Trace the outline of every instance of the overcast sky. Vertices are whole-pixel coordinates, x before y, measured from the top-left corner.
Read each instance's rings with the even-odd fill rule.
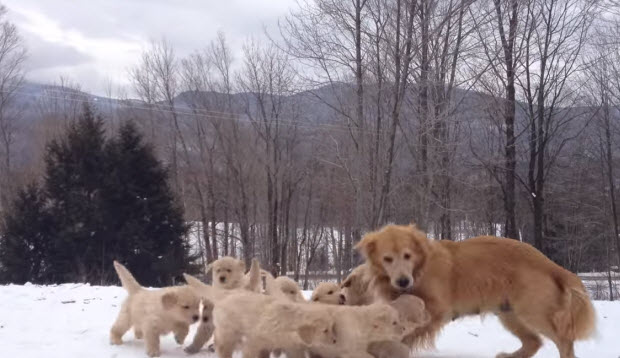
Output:
[[[0,0],[9,9],[9,20],[16,24],[29,52],[27,79],[38,82],[51,83],[63,76],[81,85],[83,90],[103,95],[108,83],[112,83],[114,88],[127,85],[127,69],[137,63],[141,52],[148,44],[151,39],[161,39],[164,35],[181,56],[203,47],[216,36],[218,30],[224,31],[235,53],[239,55],[244,41],[250,36],[262,35],[264,25],[269,30],[275,30],[278,18],[286,14],[294,4],[294,0]]]

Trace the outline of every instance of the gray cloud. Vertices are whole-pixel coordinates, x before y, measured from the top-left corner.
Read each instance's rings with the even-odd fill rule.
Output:
[[[53,75],[54,69],[58,69],[58,76],[65,75],[77,82],[83,83],[85,90],[101,93],[103,86],[102,79],[111,79],[119,85],[126,85],[126,70],[138,61],[140,50],[146,46],[149,40],[165,38],[172,44],[179,55],[184,56],[207,45],[216,35],[218,30],[224,31],[235,53],[239,54],[243,41],[250,36],[261,36],[264,26],[273,29],[279,17],[287,13],[296,0],[205,0],[201,1],[185,0],[172,1],[168,0],[58,0],[52,1],[30,0],[3,0],[9,11],[9,17],[18,27],[24,38],[30,54],[29,66],[33,69],[28,78],[35,80],[37,76],[48,78]]]

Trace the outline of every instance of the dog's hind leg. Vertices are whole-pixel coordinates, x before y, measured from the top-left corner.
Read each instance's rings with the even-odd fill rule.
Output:
[[[122,306],[117,318],[110,331],[110,343],[116,345],[122,344],[122,337],[131,327],[131,322],[128,304],[124,303]]]
[[[499,318],[504,327],[520,339],[523,347],[512,353],[501,353],[496,356],[498,358],[530,358],[538,351],[542,344],[542,341],[539,335],[523,324],[519,318],[514,313],[510,312],[511,313],[502,313],[498,315]]]
[[[147,354],[150,357],[160,357],[160,338],[159,334],[156,330],[151,327],[146,327],[144,331],[145,337],[144,335]]]
[[[175,340],[177,344],[182,345],[189,331],[189,326],[184,324],[175,324],[174,329],[174,334]]]

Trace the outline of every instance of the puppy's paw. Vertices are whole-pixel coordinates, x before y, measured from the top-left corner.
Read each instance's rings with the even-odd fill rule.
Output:
[[[210,344],[209,346],[208,344],[207,351],[211,353],[215,353],[215,346],[214,344]]]
[[[123,342],[121,337],[120,337],[116,335],[110,335],[110,344],[113,345],[122,345]]]
[[[190,345],[186,347],[185,346],[184,351],[188,354],[194,354],[199,352],[200,350],[200,348],[196,346],[192,345]]]
[[[159,348],[151,348],[147,349],[147,355],[150,357],[158,357],[162,354],[161,353]]]
[[[175,334],[174,337],[177,344],[181,345],[183,344],[186,337],[186,334]]]
[[[140,330],[134,330],[134,337],[137,339],[142,339],[143,337],[143,332]]]

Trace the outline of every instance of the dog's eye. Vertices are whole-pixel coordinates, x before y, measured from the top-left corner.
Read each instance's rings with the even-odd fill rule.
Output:
[[[316,299],[315,297],[313,301],[318,301],[319,299],[317,296]]]
[[[332,290],[331,290],[326,294],[331,295],[334,293]]]
[[[225,270],[229,273],[231,272],[231,269],[229,269]]]
[[[209,320],[209,317],[203,317],[203,321],[206,322],[210,321]]]
[[[395,320],[392,324],[395,326],[396,324],[397,326],[397,322]]]
[[[327,333],[328,333],[328,329],[326,329],[322,332]]]
[[[403,257],[404,257],[405,260],[409,260],[411,257],[412,256],[408,253],[405,253]]]
[[[184,305],[183,308],[187,310],[188,309],[190,309],[190,306],[188,305]]]
[[[383,260],[387,263],[391,263],[393,262],[393,258],[388,256],[384,257]]]

